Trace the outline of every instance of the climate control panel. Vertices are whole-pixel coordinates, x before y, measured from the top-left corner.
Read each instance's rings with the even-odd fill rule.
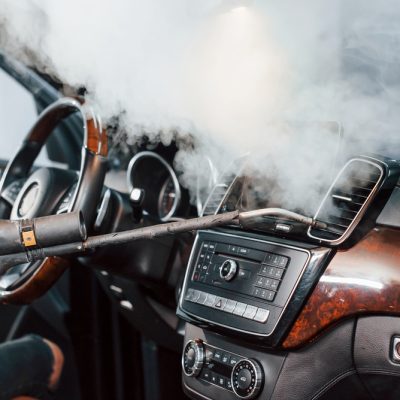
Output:
[[[188,341],[185,346],[182,357],[182,368],[186,376],[211,384],[223,389],[233,392],[238,398],[247,399],[255,399],[264,385],[264,376],[262,368],[257,360],[251,359],[229,352],[223,350],[208,344],[199,339]]]

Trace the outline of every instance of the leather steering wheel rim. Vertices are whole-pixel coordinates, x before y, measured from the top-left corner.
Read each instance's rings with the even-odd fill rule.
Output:
[[[61,120],[76,112],[82,116],[84,137],[81,164],[78,180],[74,194],[67,211],[81,211],[83,215],[88,228],[92,226],[96,215],[97,205],[100,199],[107,167],[107,136],[100,119],[96,114],[92,107],[79,98],[66,98],[60,99],[52,104],[43,111],[27,135],[16,155],[9,161],[0,181],[0,195],[7,186],[16,179],[27,177],[33,164],[51,133]],[[57,280],[69,265],[70,260],[59,257],[49,257],[44,259],[31,275],[19,286],[11,290],[0,290],[0,303],[15,304],[27,304],[44,294]]]

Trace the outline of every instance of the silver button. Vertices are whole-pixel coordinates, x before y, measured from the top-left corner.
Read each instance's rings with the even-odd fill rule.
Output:
[[[200,292],[200,295],[196,302],[199,304],[204,304],[207,298],[207,293],[203,292]]]
[[[204,305],[211,307],[213,307],[214,304],[216,299],[216,296],[211,294],[208,294],[205,302]]]
[[[233,314],[241,316],[243,316],[244,312],[245,312],[246,308],[247,305],[244,303],[238,302],[235,307]]]
[[[265,323],[267,320],[269,316],[269,310],[264,309],[260,308],[258,308],[256,313],[253,319],[258,322]]]
[[[194,290],[192,296],[192,300],[190,301],[195,302],[197,302],[200,296],[200,294],[201,292],[197,290]]]
[[[248,319],[253,319],[255,316],[257,311],[257,307],[255,307],[251,305],[247,305],[246,309],[243,315],[243,317],[247,318]]]
[[[230,313],[232,313],[234,310],[237,303],[236,301],[228,299],[223,310],[224,311]]]
[[[219,297],[217,297],[215,302],[214,304],[214,308],[222,310],[225,306],[227,301],[227,299]]]
[[[186,293],[185,300],[190,301],[192,301],[192,298],[194,290],[190,288],[189,288]]]

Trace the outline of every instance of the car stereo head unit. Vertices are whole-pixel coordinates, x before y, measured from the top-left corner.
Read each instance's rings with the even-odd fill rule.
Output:
[[[192,322],[197,321],[203,325],[217,326],[238,332],[263,337],[271,335],[282,316],[306,268],[315,257],[312,250],[275,242],[213,231],[200,231],[197,236],[190,259],[178,307],[178,315]]]

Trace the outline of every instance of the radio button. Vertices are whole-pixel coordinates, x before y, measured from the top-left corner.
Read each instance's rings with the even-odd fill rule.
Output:
[[[207,298],[207,293],[203,292],[200,292],[200,295],[196,302],[199,304],[204,304]]]
[[[226,379],[226,387],[225,385],[226,389],[227,389],[231,391],[232,391],[232,384],[230,379]]]
[[[207,298],[204,304],[205,305],[211,307],[213,307],[214,304],[216,299],[216,296],[211,294],[209,294],[208,293]]]
[[[196,271],[193,275],[192,280],[193,281],[195,282],[199,280],[200,276],[201,275],[197,272]]]
[[[242,255],[246,255],[249,254],[249,249],[240,247],[238,251],[238,254]]]
[[[239,269],[238,276],[239,278],[244,279],[248,279],[250,276],[250,271],[243,269]]]
[[[279,282],[280,283],[278,280],[274,280],[272,279],[271,281],[270,288],[275,291],[277,291],[279,286]]]
[[[246,309],[243,315],[243,317],[249,319],[253,319],[255,316],[257,311],[257,307],[249,305],[247,305]]]
[[[260,308],[258,308],[256,313],[253,319],[254,320],[261,323],[265,323],[268,319],[269,315],[269,310],[264,309]]]
[[[245,312],[246,308],[247,305],[244,303],[238,302],[235,307],[233,314],[240,316],[243,316],[244,312]]]
[[[265,284],[266,278],[262,277],[263,276],[258,276],[256,280],[256,283],[254,283],[258,286],[263,287]]]
[[[274,300],[276,293],[277,292],[269,291],[265,291],[267,292],[266,295],[266,300],[273,302],[272,301]]]
[[[228,299],[223,310],[224,311],[228,313],[233,313],[234,310],[237,303],[236,301]]]
[[[239,248],[237,247],[239,246],[234,245],[230,245],[229,248],[229,252],[235,254],[237,254]]]
[[[192,296],[192,300],[190,301],[195,302],[197,302],[200,296],[200,294],[201,292],[197,290],[194,290]]]
[[[273,276],[278,279],[281,279],[284,273],[284,269],[276,268],[275,269],[274,273],[275,272]]]
[[[287,266],[288,262],[288,258],[284,256],[280,256],[279,258],[278,265],[280,268],[285,268]]]
[[[185,300],[188,301],[192,301],[192,298],[194,290],[190,288],[189,288],[186,293]]]

